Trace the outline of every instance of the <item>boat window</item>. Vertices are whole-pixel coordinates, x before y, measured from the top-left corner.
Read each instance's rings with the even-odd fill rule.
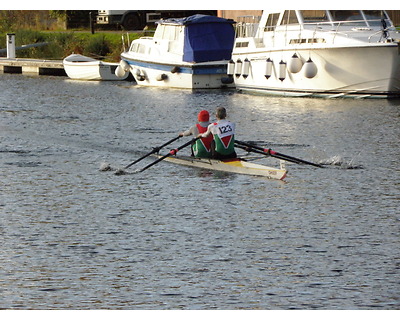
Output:
[[[153,38],[158,39],[162,39],[164,27],[159,25],[159,27],[158,25],[154,34]]]
[[[173,41],[178,39],[181,28],[181,27],[174,25],[160,25],[162,26],[158,26],[153,37],[153,38],[157,39],[161,39]]]
[[[347,25],[364,25],[365,27],[365,22],[360,10],[330,10],[332,17],[335,22],[340,22]]]
[[[130,51],[135,52],[137,51],[137,46],[139,45],[135,42],[132,42],[131,46]]]
[[[144,54],[146,50],[146,46],[142,44],[138,44],[137,50],[136,52],[143,54]]]
[[[178,26],[172,25],[164,25],[164,26],[157,28],[154,38],[168,40],[173,41],[178,39],[179,35],[180,28]]]
[[[370,26],[378,26],[382,25],[382,19],[386,20],[387,25],[388,25],[389,27],[390,23],[388,23],[388,18],[384,11],[382,10],[363,10],[364,14],[367,21]]]
[[[301,39],[292,39],[288,42],[291,44],[297,44],[314,43],[326,43],[326,40],[323,38],[303,38]]]
[[[248,47],[249,43],[248,41],[244,41],[242,42],[238,41],[237,43],[236,41],[235,47],[238,48]]]
[[[296,14],[297,13],[293,10],[286,10],[284,13],[283,20],[282,18],[281,25],[292,24],[298,24],[298,20]]]
[[[175,40],[175,35],[176,27],[174,26],[166,26],[165,28],[164,37],[162,38],[170,40]]]
[[[303,17],[304,23],[310,23],[327,22],[329,21],[325,10],[301,10],[301,13]]]
[[[277,24],[279,17],[280,14],[278,13],[272,13],[268,15],[268,17],[266,25],[264,31],[271,31],[275,30],[275,28]]]

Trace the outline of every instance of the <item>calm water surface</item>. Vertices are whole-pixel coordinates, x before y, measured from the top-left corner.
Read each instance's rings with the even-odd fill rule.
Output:
[[[0,308],[15,309],[400,309],[399,177],[400,101],[374,100],[332,100],[266,97],[227,91],[189,91],[140,88],[129,82],[79,82],[60,77],[31,77],[0,74],[0,235],[1,239],[0,286]],[[230,120],[237,122],[237,139],[254,142],[277,151],[311,161],[342,161],[343,166],[331,165],[323,169],[287,163],[289,173],[286,182],[188,168],[162,162],[142,173],[119,176],[98,170],[101,163],[108,162],[115,168],[124,166],[191,126],[199,110],[204,108],[213,113],[216,106],[226,106]],[[132,167],[133,171],[151,162],[150,157]],[[170,146],[175,148],[189,140],[183,138]],[[273,158],[260,162],[277,166]]]

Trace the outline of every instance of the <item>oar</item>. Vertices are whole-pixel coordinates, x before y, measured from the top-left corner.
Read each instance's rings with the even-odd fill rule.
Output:
[[[167,154],[163,156],[141,169],[134,172],[142,172],[147,169],[153,166],[159,162],[170,156],[175,155],[180,150],[190,145],[200,138],[194,138],[190,140],[190,141],[175,149],[169,150],[171,151]]]
[[[124,167],[124,169],[126,169],[130,167],[140,161],[154,153],[156,153],[161,149],[166,146],[179,139],[182,136],[178,136],[170,140],[162,145],[158,147],[153,148],[153,150],[148,153],[140,158],[136,160]]]
[[[236,146],[245,150],[274,157],[283,160],[296,163],[299,164],[304,164],[311,165],[316,167],[323,168],[323,166],[319,164],[314,163],[287,155],[279,153],[270,149],[267,149],[250,144],[241,141],[235,140]]]

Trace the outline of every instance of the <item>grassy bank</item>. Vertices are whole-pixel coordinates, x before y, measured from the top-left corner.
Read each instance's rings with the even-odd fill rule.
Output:
[[[48,42],[48,45],[29,49],[17,50],[16,54],[18,58],[51,59],[60,60],[72,53],[77,53],[108,61],[120,61],[119,57],[122,50],[122,32],[100,32],[93,34],[89,32],[70,31],[66,32],[54,32],[26,30],[18,30],[15,33],[17,47],[24,45],[43,42]],[[4,39],[0,43],[0,48],[6,48],[6,33],[0,33],[0,39]],[[143,35],[141,34],[133,33],[129,35],[131,41]]]

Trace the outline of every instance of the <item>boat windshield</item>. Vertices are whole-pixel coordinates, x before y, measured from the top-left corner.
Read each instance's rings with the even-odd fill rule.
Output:
[[[325,10],[302,10],[301,12],[303,19],[304,23],[321,23],[327,22],[331,21],[329,20]]]
[[[378,26],[382,25],[382,18],[388,22],[388,17],[383,10],[316,10],[301,10],[301,13],[304,23],[308,23],[312,24],[319,23],[317,24],[324,23],[346,25],[359,27],[363,27]]]

